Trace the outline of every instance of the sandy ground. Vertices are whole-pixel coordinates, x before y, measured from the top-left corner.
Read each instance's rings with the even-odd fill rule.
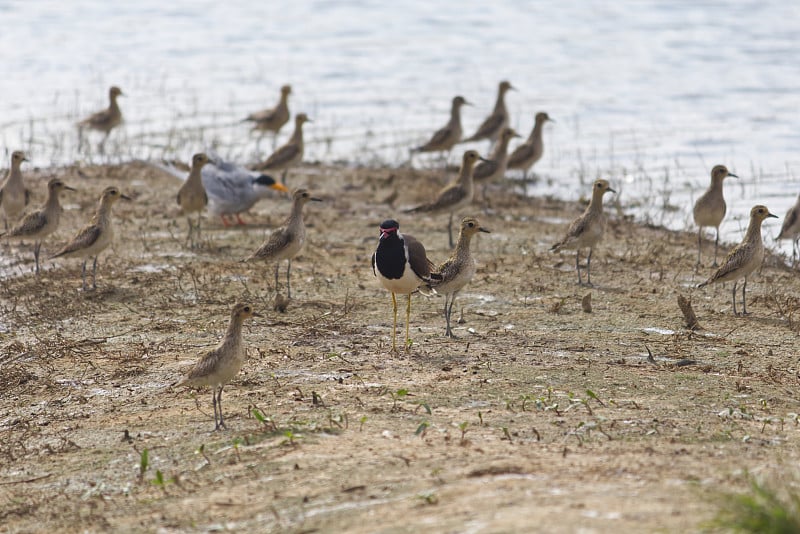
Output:
[[[444,338],[443,298],[414,295],[411,325],[413,345],[408,353],[390,354],[391,305],[389,295],[375,282],[369,264],[381,220],[394,215],[403,230],[423,241],[435,262],[447,258],[446,217],[404,216],[400,209],[425,200],[447,178],[436,171],[307,167],[290,175],[290,186],[306,185],[326,202],[307,205],[308,247],[293,264],[293,298],[284,314],[274,311],[272,265],[240,263],[288,213],[288,199],[266,199],[247,215],[248,227],[223,228],[219,221],[206,218],[202,249],[185,248],[186,220],[177,216],[177,181],[142,164],[28,171],[29,183],[40,203],[45,181],[56,174],[80,191],[64,194],[63,228],[45,243],[45,258],[87,219],[102,188],[114,184],[135,199],[115,205],[116,243],[101,258],[96,292],[80,292],[80,260],[46,261],[40,278],[33,277],[31,244],[1,245],[6,275],[0,283],[0,384],[0,532],[202,531],[329,532],[679,532],[698,531],[713,514],[716,492],[744,488],[744,470],[767,479],[795,469],[799,459],[798,346],[800,278],[772,256],[748,286],[748,318],[731,315],[730,286],[693,289],[712,269],[695,270],[694,235],[636,225],[612,207],[606,239],[593,258],[593,289],[576,286],[573,255],[547,252],[584,205],[520,196],[508,184],[490,189],[491,208],[472,210],[492,232],[474,241],[479,270],[456,304],[456,340]],[[202,352],[217,344],[235,301],[249,301],[266,317],[249,321],[244,332],[250,359],[223,396],[228,431],[212,432],[211,391],[170,387]],[[703,329],[687,331],[675,300],[680,293],[691,298]],[[592,313],[582,312],[581,299],[591,294]],[[141,453],[147,449],[149,463],[140,474]]]

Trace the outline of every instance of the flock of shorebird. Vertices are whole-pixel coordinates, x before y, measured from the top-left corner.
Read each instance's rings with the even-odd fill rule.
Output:
[[[399,222],[391,218],[380,223],[380,237],[372,261],[373,272],[382,286],[391,293],[393,309],[392,351],[397,351],[397,295],[406,295],[405,350],[410,348],[409,330],[412,293],[429,291],[444,295],[445,335],[453,337],[451,318],[455,297],[475,275],[476,265],[470,250],[470,241],[478,232],[490,232],[474,216],[463,217],[455,244],[452,229],[454,216],[472,204],[476,182],[485,184],[504,177],[508,169],[519,169],[526,175],[543,155],[543,128],[551,119],[546,112],[537,112],[531,136],[509,154],[509,143],[520,135],[510,128],[504,94],[515,87],[505,80],[499,84],[495,108],[473,135],[464,138],[460,115],[462,105],[470,105],[463,96],[453,97],[450,120],[425,143],[411,150],[412,154],[431,152],[449,153],[460,143],[489,140],[494,147],[485,159],[475,150],[464,151],[457,177],[437,193],[431,202],[409,209],[405,213],[448,214],[448,241],[454,252],[441,266],[432,264],[421,241],[401,232]],[[210,151],[193,155],[189,174],[163,164],[154,165],[186,180],[177,192],[177,203],[188,220],[187,241],[193,248],[200,236],[200,217],[205,209],[220,217],[226,227],[232,218],[244,225],[241,216],[271,189],[288,192],[285,183],[288,171],[303,160],[303,125],[311,120],[303,113],[295,114],[295,129],[287,143],[275,149],[277,135],[290,118],[288,103],[291,86],[282,86],[277,106],[251,114],[246,119],[261,136],[269,132],[273,137],[273,153],[264,161],[249,169],[224,160]],[[762,264],[764,253],[760,224],[773,216],[764,205],[753,206],[744,240],[717,266],[719,227],[727,212],[722,186],[726,177],[737,177],[721,164],[711,170],[711,185],[694,205],[693,216],[698,228],[697,266],[701,261],[703,227],[715,227],[714,273],[698,287],[718,282],[733,281],[733,311],[736,315],[737,282],[742,279],[742,314],[747,314],[745,294],[748,276]],[[24,153],[16,150],[11,156],[10,170],[0,189],[0,209],[5,217],[5,237],[34,240],[35,271],[38,276],[41,243],[58,228],[61,209],[59,198],[61,191],[75,191],[59,178],[49,180],[45,204],[20,219],[30,201],[30,193],[24,184],[20,166],[27,160]],[[243,320],[257,315],[250,304],[238,304],[232,309],[230,325],[220,345],[202,357],[178,385],[212,386],[215,428],[224,428],[221,401],[223,387],[240,369],[246,356],[241,333]],[[608,180],[598,179],[593,183],[590,201],[584,212],[570,224],[563,238],[551,247],[553,252],[569,249],[576,251],[575,266],[579,285],[591,285],[591,257],[605,230],[603,195],[614,190]],[[88,260],[92,257],[92,289],[96,288],[97,257],[115,238],[110,209],[118,199],[130,199],[114,186],[104,189],[92,220],[51,257],[83,257],[82,288],[87,291],[86,270]],[[286,280],[287,299],[291,297],[291,261],[300,253],[306,240],[302,208],[308,201],[321,201],[304,188],[292,191],[293,203],[289,217],[253,254],[241,261],[261,260],[275,262],[275,285],[277,294],[280,260],[288,261]],[[78,123],[81,141],[86,128],[105,134],[99,144],[101,151],[111,131],[123,121],[117,98],[124,94],[117,86],[109,88],[109,107]],[[794,261],[800,239],[800,197],[788,212],[778,238],[792,240]],[[587,248],[584,283],[579,252]],[[281,183],[261,171],[282,171]]]

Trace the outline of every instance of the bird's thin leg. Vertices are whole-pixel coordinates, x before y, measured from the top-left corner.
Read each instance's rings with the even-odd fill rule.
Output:
[[[221,402],[224,385],[221,385],[218,394],[219,421],[219,427],[223,429],[227,428],[226,427],[223,417],[222,404]]]
[[[700,266],[701,264],[701,242],[702,236],[701,238],[702,227],[699,227],[698,230],[698,240],[697,238],[698,248],[697,259],[696,266]]]
[[[743,316],[748,315],[748,313],[746,309],[746,293],[747,277],[745,277],[744,280],[742,290],[742,295],[743,299],[742,306],[743,311],[742,314]]]
[[[84,260],[82,267],[82,290],[86,292],[86,264],[87,260]]]
[[[392,298],[393,310],[393,318],[392,341],[392,352],[396,352],[396,334],[397,312],[397,303],[396,296],[394,292],[391,293]]]
[[[198,215],[196,227],[196,237],[199,244],[199,242],[201,238],[201,223],[202,213],[199,212]]]
[[[98,256],[95,256],[94,258],[92,272],[92,289],[96,291],[96,272]]]
[[[407,302],[406,325],[406,332],[405,349],[408,353],[410,346],[410,337],[409,326],[410,322],[411,302],[411,292],[407,296]]]
[[[576,249],[576,263],[575,261],[577,275],[578,277],[578,285],[583,285],[580,271],[579,258],[579,252],[580,248]]]
[[[589,253],[587,257],[587,286],[592,286],[591,279],[591,269],[590,267],[593,248],[590,248]]]
[[[222,221],[224,227],[226,227],[230,226],[230,224],[227,220],[225,215],[223,214],[224,215],[220,215],[220,217]]]
[[[212,403],[214,411],[214,415],[215,431],[219,430],[220,427],[219,422],[218,413],[217,400],[216,393],[217,395],[216,386],[212,386]]]
[[[449,246],[451,249],[454,246],[452,234],[452,228],[453,212],[450,212],[448,224],[448,228]]]
[[[287,299],[291,299],[290,279],[291,263],[291,259],[288,260],[287,273]]]
[[[275,267],[275,275],[274,273],[275,280],[275,289],[277,295],[278,289],[278,285],[279,267],[279,263],[281,262],[277,261]]]
[[[712,267],[717,267],[718,265],[717,260],[717,256],[719,237],[719,227],[716,227],[715,249],[714,254],[714,261],[712,265]]]
[[[286,177],[288,172],[288,168],[287,168],[283,171],[281,179],[281,182],[284,186],[286,183]]]
[[[34,245],[35,268],[35,273],[38,277],[40,271],[39,264],[39,255],[40,251],[41,243],[40,241],[36,241]]]
[[[446,335],[451,338],[455,337],[452,331],[451,323],[452,317],[452,312],[456,295],[457,294],[453,293],[450,298],[449,304],[446,317],[447,327]]]
[[[733,286],[732,292],[733,298],[733,311],[734,315],[738,315],[736,309],[736,293],[737,281],[734,281]]]
[[[445,335],[448,337],[452,336],[450,324],[449,308],[448,303],[449,305],[450,294],[445,293],[445,297],[444,310],[444,314],[446,322],[446,331]]]
[[[238,225],[245,226],[247,223],[241,219],[241,217],[239,213],[236,213],[235,215],[237,222]]]

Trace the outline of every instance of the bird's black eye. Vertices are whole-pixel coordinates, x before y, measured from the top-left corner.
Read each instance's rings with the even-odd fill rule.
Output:
[[[246,306],[244,309],[244,311],[249,313],[251,310],[249,306]]]
[[[474,223],[470,222],[469,224],[468,222],[468,226],[471,228],[475,227],[474,226]]]

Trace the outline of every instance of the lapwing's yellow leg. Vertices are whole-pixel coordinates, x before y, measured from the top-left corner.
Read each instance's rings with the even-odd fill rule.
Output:
[[[407,302],[406,325],[406,331],[405,350],[408,351],[410,346],[409,323],[410,323],[411,301],[411,292],[407,296]]]
[[[397,313],[398,309],[397,308],[397,304],[396,297],[394,292],[391,293],[392,298],[393,308],[393,319],[392,342],[392,352],[396,352],[396,333]]]

